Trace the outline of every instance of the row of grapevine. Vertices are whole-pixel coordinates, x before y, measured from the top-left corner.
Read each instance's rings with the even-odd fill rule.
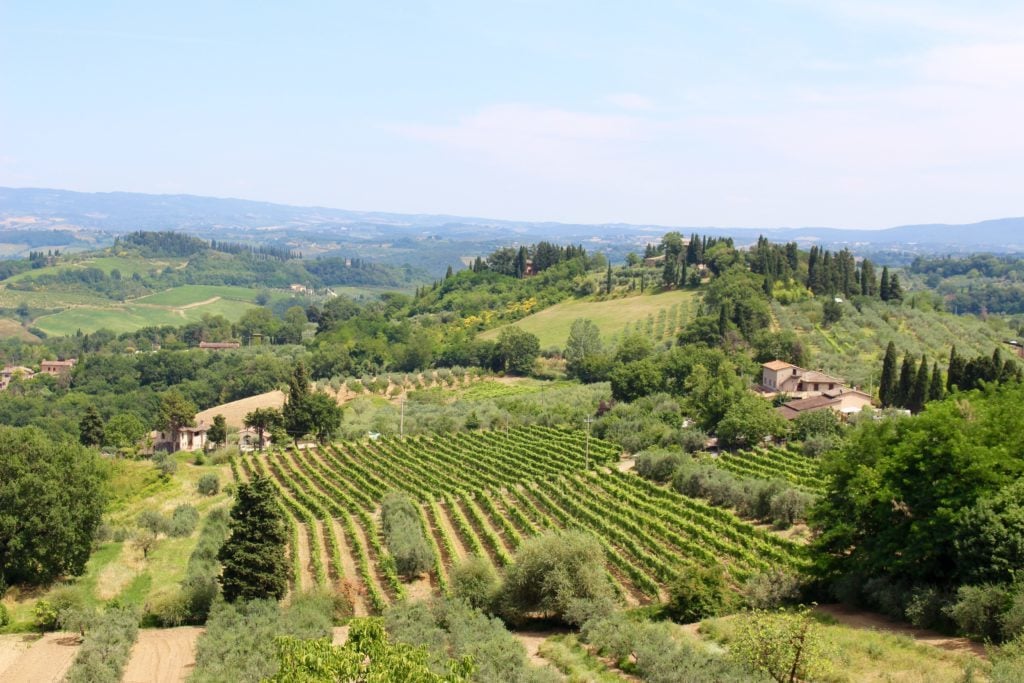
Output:
[[[717,466],[742,476],[766,480],[781,480],[812,493],[821,492],[824,488],[824,481],[817,461],[788,449],[776,448],[757,448],[733,453],[724,452],[713,458],[712,462]]]
[[[609,560],[606,570],[619,592],[635,603],[665,598],[665,588],[688,566],[722,565],[737,585],[754,573],[776,566],[807,567],[807,560],[796,545],[756,529],[730,513],[609,467],[584,468],[586,434],[532,426],[525,429],[430,436],[335,444],[315,450],[295,450],[243,457],[240,464],[246,474],[264,473],[276,483],[287,515],[305,528],[312,555],[328,557],[328,563],[311,562],[317,584],[342,577],[339,542],[333,537],[335,521],[343,531],[371,609],[378,610],[406,593],[391,557],[382,544],[377,516],[380,501],[389,490],[404,490],[420,502],[420,524],[433,555],[431,572],[435,588],[443,593],[449,590],[449,572],[465,553],[483,558],[501,569],[525,539],[549,529],[583,529],[596,535]],[[591,439],[592,465],[616,459],[616,446]],[[813,473],[795,452],[784,452],[792,472],[810,478]]]

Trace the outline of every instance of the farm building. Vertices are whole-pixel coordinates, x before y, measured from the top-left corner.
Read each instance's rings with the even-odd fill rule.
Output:
[[[238,438],[238,446],[241,452],[250,452],[259,450],[260,446],[260,441],[258,432],[255,428],[246,427],[239,431]],[[271,437],[267,431],[264,431],[263,444],[264,448],[269,447],[272,443]]]
[[[872,407],[872,396],[857,389],[840,388],[835,390],[824,392],[818,395],[788,402],[776,408],[777,413],[787,420],[793,420],[805,413],[828,409],[832,410],[843,416],[858,413],[866,407]]]
[[[4,367],[0,372],[0,391],[6,390],[13,379],[18,378],[25,380],[33,378],[35,374],[32,370],[26,367],[9,365]]]
[[[192,452],[204,450],[207,442],[207,432],[210,426],[203,422],[199,422],[195,427],[186,426],[178,428],[175,433],[163,431],[154,431],[149,434],[155,451],[177,452],[182,451]]]
[[[806,370],[795,365],[779,360],[775,360],[762,364],[762,379],[760,389],[762,393],[776,394],[783,393],[803,398],[808,398],[839,390],[847,389],[845,380],[816,371]]]
[[[70,373],[78,359],[72,358],[65,360],[45,360],[40,363],[40,373],[58,377]]]

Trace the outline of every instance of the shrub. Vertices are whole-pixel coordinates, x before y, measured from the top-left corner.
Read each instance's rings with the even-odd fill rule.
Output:
[[[664,609],[665,614],[678,623],[692,623],[718,614],[727,603],[728,590],[722,570],[717,567],[690,567],[683,569],[677,578],[669,585],[669,600]]]
[[[43,599],[37,601],[33,608],[33,621],[35,628],[41,632],[46,632],[56,630],[58,623],[58,611],[50,601]]]
[[[787,528],[798,522],[805,521],[808,509],[815,499],[812,495],[794,488],[790,488],[777,494],[771,498],[769,514],[774,524],[780,528]]]
[[[569,624],[578,625],[594,616],[607,613],[613,608],[614,592],[604,571],[605,562],[603,550],[595,537],[581,531],[559,531],[546,533],[524,541],[506,571],[506,576],[499,599],[501,612],[511,621],[520,621],[529,613],[539,613]]]
[[[451,590],[454,597],[464,600],[473,608],[486,610],[492,605],[499,587],[498,577],[492,565],[486,559],[478,557],[470,557],[456,567],[451,573]]]
[[[689,428],[687,429],[681,429],[676,437],[676,441],[683,450],[688,453],[694,453],[704,449],[708,438],[706,433],[701,430]]]
[[[992,664],[990,679],[993,683],[1018,683],[1024,679],[1024,637],[1019,637],[1013,641],[991,652]]]
[[[143,621],[145,626],[156,626],[166,628],[176,627],[188,623],[189,611],[186,596],[180,588],[175,588],[169,592],[161,594],[149,600],[144,607]]]
[[[177,462],[171,454],[167,453],[158,453],[153,456],[154,464],[163,479],[167,479],[174,475],[177,469]]]
[[[201,476],[197,483],[197,490],[200,494],[210,496],[217,494],[219,492],[220,486],[219,477],[213,473],[209,473]]]
[[[0,603],[0,627],[6,626],[10,624],[10,615],[8,610],[6,606]]]
[[[945,611],[952,601],[952,596],[948,593],[932,586],[917,587],[912,591],[904,611],[906,619],[913,625],[919,628],[932,629],[943,631],[949,631],[953,625]]]
[[[1002,634],[1005,640],[1011,640],[1024,636],[1024,584],[1018,583],[1015,587],[1015,591],[1012,597],[1009,607],[1004,613],[1001,618]]]
[[[176,507],[172,514],[168,527],[168,532],[170,536],[177,537],[186,537],[191,535],[197,526],[199,521],[199,514],[195,507],[187,504],[183,504]]]
[[[751,576],[744,585],[743,590],[744,600],[748,606],[754,609],[777,609],[783,606],[796,603],[799,599],[801,594],[801,580],[796,574],[780,568],[774,568]]]
[[[740,620],[736,637],[730,648],[733,658],[751,669],[768,675],[775,681],[824,680],[830,672],[830,660],[834,659],[828,647],[820,625],[805,611],[797,612],[772,612],[755,610]]]
[[[121,681],[123,668],[129,656],[137,635],[138,617],[132,608],[114,607],[107,610],[96,622],[78,653],[66,678],[69,683],[117,683]]]
[[[676,470],[684,461],[689,460],[689,456],[677,451],[659,449],[643,451],[635,456],[635,467],[637,474],[646,479],[662,483],[671,480]]]
[[[418,510],[408,494],[393,492],[386,495],[382,502],[381,522],[388,549],[394,559],[396,570],[405,577],[415,576],[430,569],[432,562],[432,553],[420,524]]]
[[[1003,612],[1009,608],[1011,600],[1009,590],[1005,585],[993,584],[984,584],[979,586],[962,586],[958,589],[955,602],[947,607],[945,611],[954,621],[962,633],[970,637],[983,640],[998,641],[1002,633],[1001,619]]]

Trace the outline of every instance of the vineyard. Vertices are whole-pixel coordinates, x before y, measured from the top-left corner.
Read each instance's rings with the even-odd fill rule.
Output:
[[[420,524],[433,552],[430,590],[447,593],[450,569],[468,556],[480,556],[499,568],[507,564],[524,539],[548,529],[580,528],[595,533],[606,550],[608,575],[627,604],[643,604],[665,598],[665,586],[689,565],[724,565],[732,582],[739,583],[756,572],[777,566],[804,567],[806,560],[797,546],[743,523],[731,513],[656,486],[607,465],[618,459],[618,449],[609,443],[590,438],[588,469],[586,434],[535,426],[529,428],[340,443],[314,450],[285,450],[266,455],[246,455],[232,463],[236,478],[244,479],[263,473],[278,487],[290,526],[293,589],[306,589],[318,585],[350,586],[359,613],[376,612],[409,593],[383,543],[378,506],[387,491],[403,490],[419,501]]]
[[[766,480],[782,480],[811,493],[820,493],[825,487],[817,461],[804,455],[796,448],[759,448],[735,452],[723,452],[711,460],[716,466],[742,476]]]

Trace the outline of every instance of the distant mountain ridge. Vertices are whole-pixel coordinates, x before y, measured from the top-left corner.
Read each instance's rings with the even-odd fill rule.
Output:
[[[640,225],[617,223],[599,224],[517,221],[463,216],[354,211],[322,207],[302,207],[249,200],[188,195],[159,195],[123,192],[89,193],[37,188],[0,188],[0,233],[11,230],[72,228],[116,234],[138,230],[183,230],[203,235],[242,232],[252,238],[267,237],[279,240],[286,233],[306,233],[308,237],[336,238],[343,240],[380,240],[431,237],[469,242],[478,241],[552,239],[562,241],[616,241],[642,245],[668,231],[734,236],[740,243],[751,243],[761,234],[775,241],[796,241],[804,246],[815,243],[831,247],[848,246],[859,251],[902,250],[938,253],[944,252],[989,251],[1000,253],[1024,252],[1024,217],[1004,218],[963,225],[929,224],[900,226],[879,230],[863,230],[822,227],[725,227]]]

